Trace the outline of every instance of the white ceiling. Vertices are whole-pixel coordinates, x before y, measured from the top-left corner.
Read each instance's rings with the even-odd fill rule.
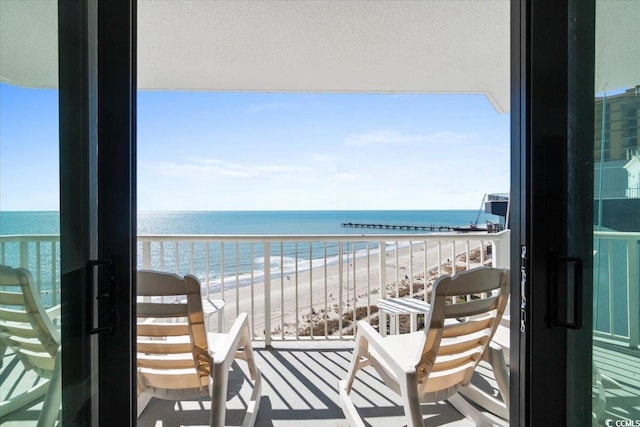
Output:
[[[337,1],[275,1],[138,0],[138,84],[141,89],[159,90],[355,92],[483,93],[499,112],[509,111],[509,0]],[[18,85],[34,87],[55,87],[57,83],[57,2],[53,0],[0,0],[0,80]],[[640,11],[640,1],[598,0],[598,22],[596,91],[606,84],[608,90],[640,83],[640,53],[637,21]]]
[[[392,92],[454,92],[486,94],[497,110],[502,112],[509,110],[509,1],[221,1],[172,1],[139,1],[139,29],[138,40],[139,80],[141,87],[155,89],[231,90],[248,91]]]
[[[138,0],[138,84],[141,89],[240,91],[371,92],[453,92],[485,94],[499,112],[509,110],[509,0],[397,1],[178,1]],[[56,28],[56,1],[1,0],[0,5],[0,80],[18,85],[34,87],[53,87],[57,85]]]

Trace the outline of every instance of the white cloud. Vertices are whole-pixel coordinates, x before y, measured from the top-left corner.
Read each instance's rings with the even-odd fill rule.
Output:
[[[354,173],[338,173],[334,175],[333,174],[332,180],[338,182],[351,182],[359,180],[360,176]]]
[[[319,163],[335,163],[339,161],[339,158],[334,156],[322,154],[314,154],[311,159],[313,161]]]
[[[447,131],[442,131],[431,134],[420,135],[410,134],[389,130],[376,130],[364,133],[348,135],[345,139],[345,145],[352,146],[357,146],[373,144],[407,144],[427,142],[453,142],[477,137],[477,134],[466,134]]]
[[[358,145],[381,144],[404,144],[422,141],[426,140],[424,136],[407,135],[400,132],[387,130],[378,130],[359,134],[352,134],[347,136],[344,144],[353,146]]]
[[[435,141],[450,141],[448,142],[464,140],[475,138],[478,136],[476,133],[459,133],[448,131],[440,131],[428,136],[428,140]]]
[[[140,164],[140,166],[159,174],[188,178],[201,178],[211,176],[218,176],[242,178],[254,178],[262,176],[270,175],[293,174],[307,172],[308,168],[301,166],[296,166],[276,164],[266,165],[250,165],[228,162],[217,159],[203,159],[187,158],[185,163],[160,162]]]

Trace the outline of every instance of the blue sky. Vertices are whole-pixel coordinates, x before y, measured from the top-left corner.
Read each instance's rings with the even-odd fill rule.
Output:
[[[169,92],[139,92],[138,97],[138,205],[140,210],[389,209],[478,209],[484,193],[509,191],[509,115],[498,115],[483,95],[307,94]],[[0,84],[0,210],[58,210],[57,93],[52,90],[25,89]]]

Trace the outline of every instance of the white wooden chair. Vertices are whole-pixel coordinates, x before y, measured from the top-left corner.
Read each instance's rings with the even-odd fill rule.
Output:
[[[346,379],[339,382],[339,390],[342,408],[351,426],[365,426],[350,396],[356,373],[362,368],[369,365],[374,367],[387,387],[401,396],[408,426],[423,426],[423,421],[419,403],[447,400],[476,425],[488,425],[492,423],[457,393],[460,389],[467,387],[476,368],[499,325],[508,300],[509,286],[509,270],[481,267],[450,276],[440,277],[434,284],[430,309],[425,318],[425,330],[407,334],[383,337],[367,323],[362,321],[358,323],[354,352]],[[457,303],[452,303],[452,297],[457,297]]]
[[[200,283],[196,276],[188,275],[181,277],[175,274],[141,270],[137,274],[137,312],[138,417],[152,397],[170,400],[183,400],[211,396],[210,426],[223,426],[225,422],[228,373],[235,358],[247,361],[253,388],[243,425],[254,425],[261,396],[261,373],[256,365],[250,339],[246,313],[240,314],[228,333],[208,333],[205,328]]]
[[[60,317],[60,305],[45,311],[31,274],[28,270],[0,265],[0,340],[1,354],[7,349],[11,349],[27,370],[31,370],[44,379],[28,390],[0,403],[0,420],[10,414],[34,404],[45,394],[44,404],[38,419],[38,427],[51,426],[57,421],[61,400],[60,333],[51,320]]]

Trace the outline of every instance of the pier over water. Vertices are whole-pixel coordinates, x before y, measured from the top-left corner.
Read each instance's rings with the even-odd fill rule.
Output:
[[[424,226],[414,225],[403,225],[381,224],[357,223],[348,222],[346,223],[341,223],[341,227],[346,228],[360,228],[377,229],[400,230],[444,231],[459,231],[460,227],[455,227],[439,225],[428,225]]]

